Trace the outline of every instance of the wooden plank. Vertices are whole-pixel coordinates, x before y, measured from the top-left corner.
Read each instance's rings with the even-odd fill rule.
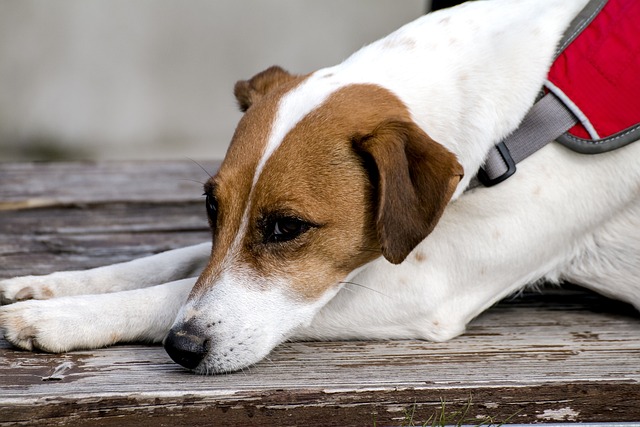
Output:
[[[0,168],[0,210],[74,204],[104,203],[118,201],[162,202],[177,201],[192,201],[201,194],[202,185],[211,173],[217,169],[219,162],[213,161],[198,162],[186,160],[167,162],[89,162],[67,163],[35,163],[3,164]]]
[[[206,241],[210,238],[202,199],[195,201],[156,203],[121,202],[104,204],[55,206],[42,208],[0,211],[0,278],[29,274],[45,274],[57,270],[80,269],[109,264]]]
[[[255,424],[260,425],[383,425],[407,423],[411,413],[417,426],[441,409],[441,400],[446,402],[445,412],[456,418],[468,406],[465,418],[474,424],[488,416],[497,421],[528,422],[559,421],[630,421],[640,419],[640,317],[630,306],[581,291],[549,289],[543,294],[530,293],[500,304],[473,321],[465,335],[444,344],[419,341],[288,343],[277,348],[267,359],[239,373],[207,377],[192,375],[173,363],[160,346],[132,345],[54,355],[17,351],[0,339],[0,425],[40,424],[113,425],[211,425]],[[138,169],[135,163],[32,165],[0,165],[0,190],[16,203],[0,212],[0,277],[100,265],[201,241],[209,238],[198,183],[188,193],[181,185],[167,184],[167,190],[147,199],[145,194],[163,188],[162,179],[182,174],[197,177],[199,168],[190,162],[148,162]],[[57,190],[56,178],[65,183],[82,182],[85,187]],[[33,209],[25,201],[47,199],[56,201]],[[130,179],[132,183],[115,194],[112,183]],[[92,175],[92,179],[74,180],[68,174]]]

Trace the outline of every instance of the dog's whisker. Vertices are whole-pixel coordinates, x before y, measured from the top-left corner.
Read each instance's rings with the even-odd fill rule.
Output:
[[[266,357],[263,359],[273,366],[278,366],[270,357]]]
[[[390,296],[386,294],[377,290],[361,284],[355,282],[347,281],[342,281],[338,283],[355,286],[366,289],[384,296],[388,297]]]
[[[198,180],[191,179],[187,178],[181,178],[180,181],[184,181],[196,183],[201,185],[205,185],[205,183]]]
[[[289,341],[288,341],[280,344],[281,347],[288,350],[295,350],[293,346],[291,345]]]
[[[355,290],[345,286],[345,287],[342,288],[346,291],[348,291],[353,293],[357,293],[356,292]]]
[[[185,156],[186,158],[194,163],[200,167],[209,177],[209,178],[213,178],[213,176],[198,162],[192,158]]]

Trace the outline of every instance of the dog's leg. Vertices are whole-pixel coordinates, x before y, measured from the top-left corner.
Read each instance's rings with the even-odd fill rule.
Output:
[[[173,250],[127,262],[80,271],[64,271],[41,276],[25,276],[0,281],[0,304],[6,304],[29,299],[46,299],[64,296],[94,294],[123,291],[155,285],[185,278],[197,275],[205,265],[209,255],[211,246],[208,242],[201,244]]]
[[[0,327],[6,340],[20,348],[28,350],[36,349],[51,352],[63,352],[73,350],[98,348],[121,342],[160,342],[166,335],[195,282],[196,278],[192,278],[141,289],[96,295],[72,296],[39,301],[35,300],[19,302],[11,305],[0,307]]]

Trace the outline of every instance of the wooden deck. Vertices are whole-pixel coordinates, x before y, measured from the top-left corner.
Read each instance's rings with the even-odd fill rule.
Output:
[[[328,425],[345,426],[418,425],[442,410],[454,423],[462,418],[471,424],[490,419],[515,423],[571,421],[640,421],[640,316],[629,306],[574,289],[529,294],[497,305],[474,321],[466,334],[445,344],[416,341],[288,343],[277,348],[268,359],[238,374],[204,377],[188,373],[170,360],[160,346],[132,345],[57,355],[16,351],[0,338],[0,425],[44,424],[113,425]],[[200,185],[208,176],[192,161],[47,164],[0,164],[0,277],[83,268],[107,264],[206,240],[208,236]],[[215,162],[202,162],[206,170],[215,171]]]

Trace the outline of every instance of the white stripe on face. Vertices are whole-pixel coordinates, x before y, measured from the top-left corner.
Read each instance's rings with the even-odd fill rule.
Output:
[[[287,94],[280,100],[273,126],[262,156],[256,168],[253,183],[254,188],[267,161],[273,154],[281,144],[286,136],[304,117],[317,108],[336,90],[346,84],[346,82],[338,82],[334,80],[321,78],[328,73],[328,69],[318,71],[308,78],[300,85]]]

